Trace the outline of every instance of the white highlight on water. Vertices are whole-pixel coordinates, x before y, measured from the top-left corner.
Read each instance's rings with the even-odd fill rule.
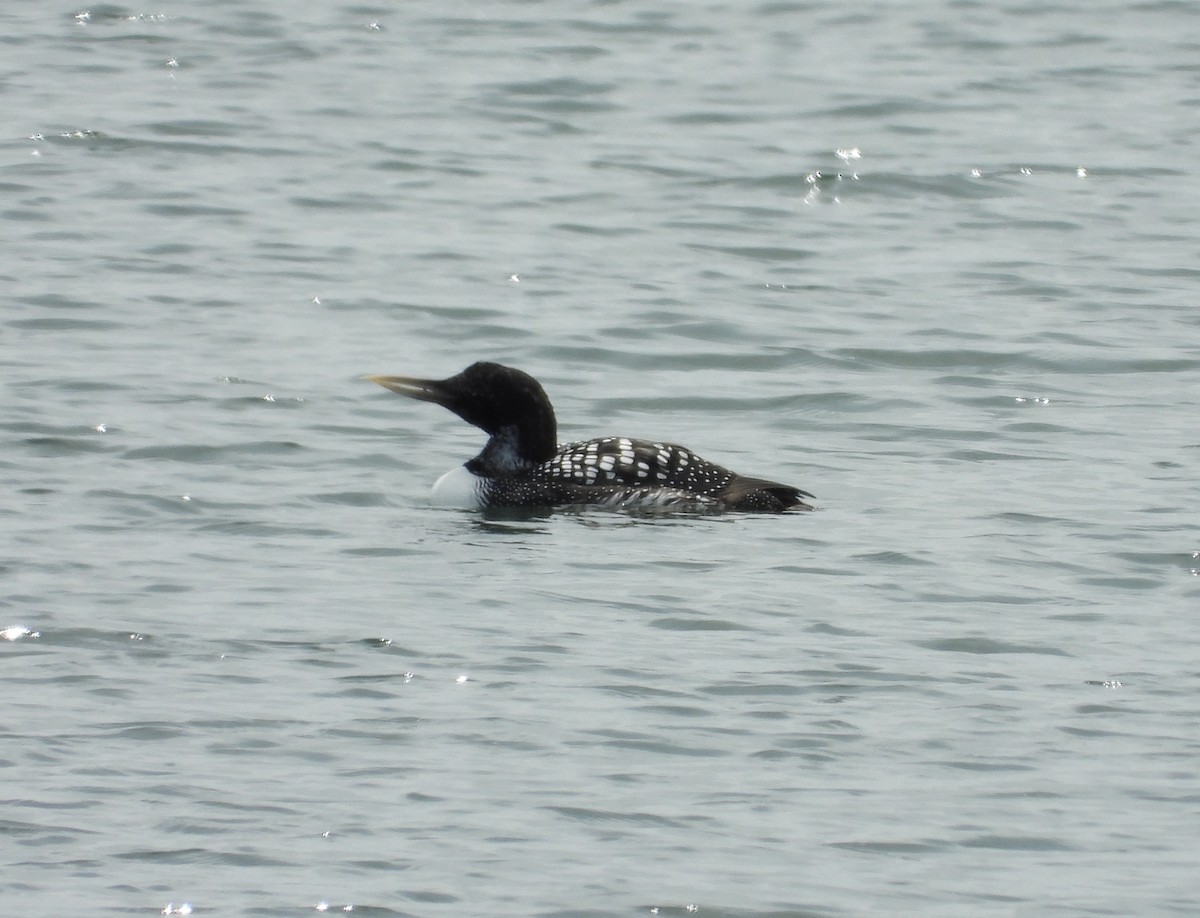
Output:
[[[31,630],[23,625],[12,625],[0,630],[0,639],[11,641],[15,641],[25,637],[36,638],[40,637],[40,632]]]

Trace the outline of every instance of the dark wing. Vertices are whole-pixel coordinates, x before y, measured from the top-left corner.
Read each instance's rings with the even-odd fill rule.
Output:
[[[686,448],[671,444],[628,438],[608,437],[569,444],[560,448],[559,453],[542,467],[549,475],[560,479],[569,478],[580,484],[682,489],[704,495],[715,494],[737,477],[729,470],[702,459]]]
[[[798,488],[763,479],[735,476],[734,480],[714,496],[733,510],[768,512],[780,512],[791,509],[800,510],[813,510],[813,506],[805,502],[803,498],[813,498],[811,494]]]
[[[737,510],[778,512],[789,509],[813,509],[801,499],[813,496],[799,489],[764,479],[743,477],[678,445],[630,438],[608,437],[569,444],[560,448],[558,455],[540,468],[546,475],[561,482],[569,481],[584,487],[620,487],[628,498],[638,502],[654,500],[664,503],[673,503],[672,494]],[[638,494],[647,489],[663,492],[657,499]]]

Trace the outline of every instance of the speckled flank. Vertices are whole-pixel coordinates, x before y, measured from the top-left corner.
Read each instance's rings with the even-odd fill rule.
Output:
[[[496,505],[540,504],[553,497],[555,503],[593,503],[616,509],[720,509],[722,503],[716,495],[736,477],[731,471],[701,458],[686,448],[671,444],[618,437],[606,437],[563,445],[551,459],[518,476],[490,479],[487,487],[489,504]]]
[[[445,381],[415,380],[404,377],[374,377],[375,381],[403,395],[442,404],[491,435],[480,454],[465,464],[465,469],[479,479],[482,504],[494,507],[593,505],[625,510],[670,509],[705,510],[731,509],[767,512],[812,508],[801,499],[812,496],[797,488],[762,479],[741,476],[676,444],[611,436],[552,447],[556,420],[548,398],[535,379],[518,370],[489,363],[477,363]]]

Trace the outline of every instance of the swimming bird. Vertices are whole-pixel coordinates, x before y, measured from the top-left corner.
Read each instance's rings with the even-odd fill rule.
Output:
[[[545,507],[590,505],[622,510],[754,511],[767,512],[814,509],[802,499],[814,497],[804,490],[765,479],[742,476],[671,443],[612,436],[557,445],[555,412],[542,386],[529,373],[483,360],[444,380],[391,376],[367,376],[369,380],[393,392],[417,400],[438,403],[490,436],[479,455],[443,476],[434,485],[435,502],[473,508]]]

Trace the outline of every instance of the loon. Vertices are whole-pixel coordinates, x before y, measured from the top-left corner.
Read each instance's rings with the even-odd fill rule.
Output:
[[[555,412],[542,386],[530,375],[508,366],[481,361],[444,380],[392,376],[369,376],[365,378],[393,392],[417,400],[437,403],[490,435],[482,451],[464,465],[442,476],[434,486],[434,501],[477,509],[592,505],[619,510],[749,511],[774,512],[814,509],[802,499],[814,497],[806,491],[770,480],[742,476],[700,457],[684,447],[668,443],[612,436],[557,445]]]

